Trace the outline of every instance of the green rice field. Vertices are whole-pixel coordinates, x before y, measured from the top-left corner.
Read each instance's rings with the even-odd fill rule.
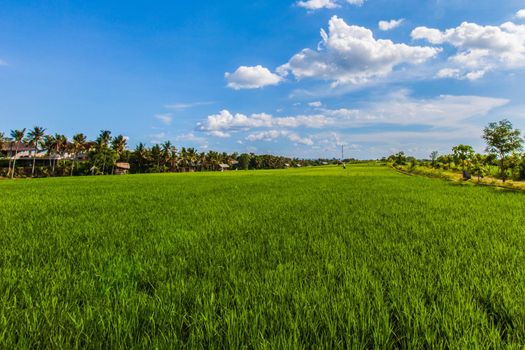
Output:
[[[327,349],[454,348],[525,348],[525,193],[480,186],[465,186],[436,179],[403,175],[384,165],[353,165],[344,170],[340,166],[267,171],[58,178],[0,181],[0,348],[70,348]]]

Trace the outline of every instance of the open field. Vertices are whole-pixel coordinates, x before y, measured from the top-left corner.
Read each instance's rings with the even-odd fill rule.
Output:
[[[406,176],[386,167],[359,165],[344,170],[334,167],[270,171],[41,179],[0,182],[0,348],[24,347],[91,348],[141,347],[256,348],[393,348],[447,347],[452,348],[501,347],[522,348],[525,344],[525,194],[486,187],[463,186],[436,179]]]

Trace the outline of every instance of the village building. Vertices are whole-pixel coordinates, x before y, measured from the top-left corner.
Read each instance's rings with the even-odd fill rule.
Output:
[[[114,174],[119,175],[124,175],[129,173],[130,169],[130,165],[129,163],[121,162],[117,162],[115,165],[114,170]]]

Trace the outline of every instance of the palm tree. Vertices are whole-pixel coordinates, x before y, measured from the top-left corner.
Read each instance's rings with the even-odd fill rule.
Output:
[[[55,141],[56,153],[59,157],[58,160],[63,159],[67,150],[68,142],[68,140],[66,136],[61,134],[55,134],[54,139],[55,137]],[[53,173],[55,172],[56,162],[57,164],[57,159],[55,158],[53,169]]]
[[[25,128],[21,130],[12,130],[11,132],[11,136],[16,144],[15,149],[15,154],[12,165],[11,178],[15,177],[14,176],[15,169],[16,165],[16,161],[18,153],[18,150],[24,138],[26,130],[26,128]]]
[[[72,147],[71,147],[73,154],[74,157],[71,169],[71,173],[70,176],[73,176],[73,172],[75,165],[78,160],[78,157],[80,153],[85,152],[87,139],[85,135],[83,133],[79,133],[79,134],[74,135],[72,139]]]
[[[113,138],[111,142],[112,148],[113,150],[116,154],[117,161],[121,160],[121,158],[126,149],[127,145],[127,139],[122,135],[118,135],[117,137]],[[114,169],[112,169],[112,174],[114,171]]]
[[[0,132],[0,153],[3,148],[7,140],[6,141],[5,134],[2,132]]]
[[[36,155],[40,147],[45,134],[45,129],[41,127],[36,126],[31,130],[29,131],[28,136],[28,142],[30,146],[34,147],[33,159],[32,168],[32,177],[34,177],[36,159]]]
[[[102,165],[102,174],[105,174],[106,168],[108,161],[108,157],[111,158],[109,147],[111,140],[111,131],[107,130],[102,130],[96,140],[95,150],[95,154],[96,162]]]
[[[162,144],[162,150],[163,160],[164,164],[169,164],[170,166],[170,171],[173,171],[175,167],[176,158],[177,150],[170,141],[167,141]]]
[[[111,131],[107,130],[102,130],[100,133],[100,134],[96,140],[97,145],[99,149],[100,150],[104,148],[108,147],[109,144],[111,140]]]
[[[139,143],[136,147],[134,153],[138,163],[139,172],[142,172],[144,164],[147,160],[148,155],[148,151],[143,143]]]
[[[156,164],[156,172],[162,172],[161,167],[162,152],[160,146],[157,144],[155,144],[151,149],[151,155],[152,159]]]

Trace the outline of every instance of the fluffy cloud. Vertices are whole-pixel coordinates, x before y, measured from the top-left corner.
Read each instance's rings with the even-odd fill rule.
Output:
[[[234,115],[226,109],[217,114],[208,116],[207,120],[197,124],[197,130],[209,133],[210,135],[224,137],[229,137],[231,132],[243,131],[260,128],[272,128],[276,127],[289,129],[301,127],[312,128],[321,128],[330,124],[332,120],[322,115],[304,115],[276,118],[271,115],[265,113],[257,114],[253,114],[249,116],[238,113]]]
[[[499,26],[484,26],[473,23],[464,22],[458,27],[441,31],[433,28],[419,27],[413,30],[411,35],[413,39],[422,39],[434,44],[443,44],[448,43],[457,49],[457,53],[449,58],[450,67],[438,73],[438,77],[451,77],[474,80],[481,78],[489,71],[501,68],[508,69],[521,68],[525,67],[525,25],[518,25],[511,22],[507,22]]]
[[[525,19],[525,9],[521,9],[523,10],[519,10],[516,14],[516,17],[521,19]]]
[[[159,115],[155,115],[155,118],[159,120],[163,123],[167,125],[169,125],[171,124],[173,119],[172,115],[168,114],[157,114]]]
[[[241,66],[233,73],[225,73],[225,77],[228,82],[227,86],[235,90],[246,89],[255,89],[265,87],[263,86],[277,85],[283,81],[282,77],[273,73],[269,70],[261,65],[258,65],[253,67]]]
[[[214,103],[215,102],[211,102],[207,101],[208,102],[203,102],[183,103],[178,103],[165,105],[164,107],[168,109],[177,110],[183,110],[201,106],[209,105]]]
[[[328,9],[340,8],[339,2],[341,1],[335,0],[303,0],[305,1],[300,1],[295,4],[298,6],[310,10],[317,10],[325,8]],[[349,4],[359,6],[363,5],[365,0],[347,0],[343,1]]]
[[[334,15],[329,22],[329,34],[321,30],[322,41],[317,50],[305,49],[291,58],[288,63],[278,68],[277,72],[282,75],[293,74],[297,79],[310,78],[315,78],[334,82],[334,85],[349,83],[355,84],[364,83],[373,78],[386,76],[392,72],[396,66],[403,64],[420,64],[436,56],[442,50],[432,47],[411,46],[404,44],[396,44],[389,40],[376,40],[371,30],[358,26],[349,25],[343,20]]]
[[[400,26],[404,21],[404,19],[398,19],[400,20],[381,21],[379,22],[378,26],[380,30],[384,31],[388,31],[396,28]]]
[[[308,103],[309,106],[312,107],[318,108],[322,106],[322,103],[319,101],[316,101]]]
[[[290,141],[297,144],[308,145],[310,146],[314,144],[312,138],[308,137],[302,137],[295,133],[285,130],[271,130],[267,131],[263,131],[250,134],[244,139],[251,142],[260,141],[265,141],[270,142],[282,137],[286,137]]]
[[[340,6],[333,0],[308,0],[306,1],[298,1],[297,6],[305,8],[309,10],[316,10],[324,8],[330,9],[337,8]]]

